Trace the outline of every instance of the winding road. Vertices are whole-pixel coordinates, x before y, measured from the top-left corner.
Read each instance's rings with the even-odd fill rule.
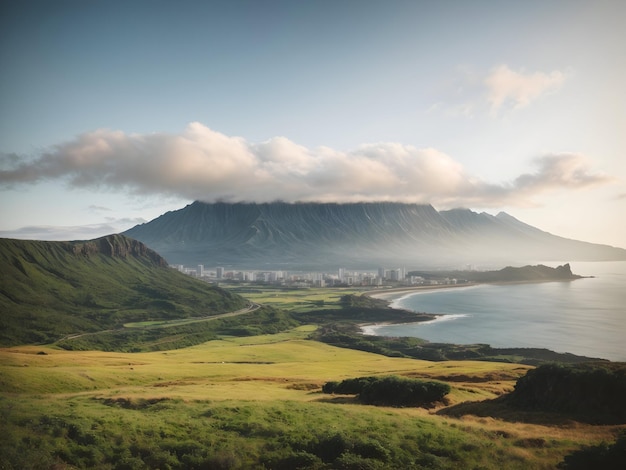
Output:
[[[262,305],[255,303],[249,303],[245,308],[235,311],[220,314],[201,317],[196,317],[181,319],[161,321],[157,323],[145,322],[126,323],[122,328],[104,330],[93,332],[70,334],[65,336],[57,341],[57,343],[68,340],[76,339],[81,337],[111,332],[118,332],[133,329],[150,329],[165,328],[192,323],[208,321],[224,318],[237,316],[253,312],[259,309]],[[150,323],[152,324],[146,325],[143,323]]]

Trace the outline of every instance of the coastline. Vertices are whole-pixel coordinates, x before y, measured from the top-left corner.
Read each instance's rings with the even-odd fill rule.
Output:
[[[388,302],[390,308],[395,308],[393,302],[414,293],[457,288],[478,286],[482,283],[471,282],[459,284],[428,285],[412,286],[408,286],[397,288],[391,288],[365,292],[362,294],[372,298],[383,300]],[[368,336],[378,336],[376,330],[381,327],[391,325],[406,324],[404,323],[383,322],[357,324],[362,334]],[[410,323],[418,323],[435,321],[441,318],[442,314],[425,313],[433,318],[418,320]]]
[[[448,289],[468,287],[471,287],[483,284],[484,283],[470,282],[460,284],[453,284],[431,285],[409,286],[404,287],[383,289],[364,292],[362,295],[391,302],[412,293],[423,291],[428,291]]]
[[[459,284],[426,285],[412,286],[407,286],[396,288],[390,288],[363,292],[362,295],[388,302],[389,308],[395,308],[394,303],[404,297],[415,293],[458,288],[465,288],[474,287],[482,285],[507,285],[537,283],[573,281],[584,277],[580,276],[573,279],[546,279],[530,280],[508,281],[482,282],[470,282]],[[398,325],[404,323],[382,322],[358,324],[358,326],[364,336],[380,336],[376,333],[378,328],[390,325]],[[433,317],[430,319],[422,320],[418,320],[410,323],[425,323],[440,320],[445,315],[432,313],[422,312]]]
[[[391,303],[405,296],[416,292],[425,291],[440,290],[457,288],[472,287],[483,285],[505,285],[528,284],[540,283],[561,282],[571,282],[579,279],[592,278],[596,276],[577,276],[573,278],[538,279],[522,280],[498,281],[469,281],[465,283],[459,284],[424,285],[414,286],[408,286],[366,291],[361,294],[370,297],[387,301]]]
[[[517,336],[513,335],[511,341],[504,338],[494,346],[495,338],[470,335],[464,330],[459,344],[442,341],[443,336],[432,336],[438,340],[427,340],[429,327],[420,332],[421,325],[425,326],[434,321],[448,319],[445,314],[423,314],[418,321],[407,320],[419,329],[410,329],[402,325],[407,321],[383,314],[377,317],[372,316],[357,323],[355,333],[363,336],[364,344],[406,353],[407,345],[422,344],[410,354],[425,360],[453,360],[458,359],[501,360],[536,365],[546,361],[570,363],[589,361],[623,361],[623,355],[613,333],[607,337],[595,333],[595,329],[588,332],[590,340],[586,343],[572,342],[575,337],[587,338],[586,332],[577,330],[577,323],[573,325],[573,333],[568,337],[548,338],[544,331],[537,330],[537,341],[517,343]],[[476,287],[501,286],[508,297],[511,285],[538,284],[555,284],[555,287],[523,287],[521,302],[525,292],[537,292],[537,298],[542,298],[544,292],[549,296],[556,296],[568,302],[579,299],[581,308],[576,308],[562,317],[567,320],[575,313],[576,319],[585,317],[585,309],[595,308],[598,293],[607,293],[608,299],[614,299],[615,286],[624,275],[623,269],[618,271],[612,266],[600,266],[602,275],[579,276],[568,278],[495,281],[477,281],[460,284],[398,286],[394,287],[380,287],[362,291],[361,295],[378,300],[380,306],[386,303],[390,309],[426,312],[442,312],[447,310],[437,307],[437,302],[424,298],[424,302],[418,300],[421,295],[440,291],[442,296],[457,298],[468,295],[470,300],[475,297],[496,294],[496,298],[502,298],[497,290],[484,291],[480,290],[457,291],[444,290],[459,287]],[[623,328],[611,316],[601,319],[617,333]],[[606,278],[605,283],[598,286],[592,280],[599,277]],[[613,300],[605,305],[613,311],[617,305]],[[447,326],[433,326],[431,331],[443,331]],[[505,302],[496,303],[499,309],[509,308]],[[416,302],[410,302],[399,299],[415,296]],[[480,329],[475,322],[468,328]],[[509,319],[516,325],[517,316]],[[447,315],[453,315],[458,311],[453,309]],[[459,330],[460,323],[450,327]],[[536,315],[532,319],[542,322],[542,317],[537,320]],[[404,308],[400,305],[414,306],[410,308]],[[416,338],[424,343],[414,343]],[[491,306],[486,303],[487,312]],[[530,313],[538,311],[533,307]],[[510,330],[518,331],[516,326]],[[529,299],[535,299],[534,293]],[[384,333],[389,326],[394,326]]]

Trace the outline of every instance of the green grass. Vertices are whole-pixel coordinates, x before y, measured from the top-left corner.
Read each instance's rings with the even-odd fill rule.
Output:
[[[220,402],[197,401],[185,402],[175,399],[135,401],[78,398],[43,402],[16,402],[10,413],[21,426],[2,426],[11,433],[4,442],[5,468],[25,468],[24,465],[50,466],[61,461],[82,468],[292,468],[290,462],[308,462],[312,468],[339,468],[351,461],[356,468],[528,468],[528,448],[518,445],[514,437],[503,438],[494,433],[477,434],[471,429],[427,417],[408,416],[399,412],[367,407],[291,401],[245,402],[228,400]],[[569,446],[551,441],[547,446],[553,455],[566,450]],[[536,458],[543,465],[554,463],[554,459],[539,454]]]
[[[286,288],[270,286],[234,286],[224,285],[223,287],[230,291],[241,295],[254,302],[287,310],[291,312],[305,312],[312,309],[319,310],[319,309],[330,310],[341,308],[341,299],[344,295],[359,294],[365,289],[340,287],[334,288]]]
[[[46,242],[0,239],[0,312],[0,346],[35,343],[49,343],[60,339],[66,335],[120,328],[124,323],[150,321],[183,319],[219,314],[243,308],[247,303],[244,299],[229,292],[199,281],[158,263],[158,255],[113,256],[96,251],[87,253],[76,252],[81,246],[96,242]],[[106,237],[121,246],[134,242],[120,236]]]
[[[612,440],[619,426],[555,425],[541,425],[464,415],[457,418],[438,414],[466,400],[489,400],[508,392],[529,367],[513,364],[464,361],[433,362],[390,357],[334,347],[306,339],[314,327],[309,325],[270,335],[225,338],[184,349],[136,354],[95,351],[69,351],[31,346],[0,350],[0,431],[5,438],[0,445],[1,468],[46,468],[62,462],[83,468],[292,468],[295,463],[307,462],[311,468],[552,468],[568,453],[582,445]],[[359,376],[391,375],[447,381],[452,387],[448,402],[435,409],[377,407],[361,405],[349,397],[321,394],[321,387],[325,382]]]
[[[177,320],[170,322],[158,322],[142,327],[132,323],[133,326],[70,338],[54,343],[59,347],[69,350],[85,350],[120,351],[131,352],[169,350],[182,348],[230,336],[244,337],[268,333],[276,333],[301,325],[286,312],[270,307],[263,306],[253,310],[246,309],[242,314],[234,315],[235,312],[215,315],[199,319]]]
[[[505,396],[531,367],[514,363],[473,361],[434,362],[410,358],[424,343],[417,339],[396,342],[353,335],[355,324],[384,318],[409,321],[417,314],[388,310],[372,299],[355,296],[356,289],[286,290],[270,288],[244,294],[264,307],[232,318],[217,315],[243,307],[247,302],[232,292],[221,291],[165,268],[158,268],[147,258],[121,260],[94,254],[78,260],[68,254],[68,244],[26,243],[9,241],[0,246],[2,285],[0,295],[2,339],[5,345],[23,341],[49,341],[69,332],[84,331],[95,333],[58,342],[53,346],[17,346],[0,349],[0,469],[54,468],[161,469],[225,468],[234,469],[395,469],[418,468],[549,469],[582,445],[612,441],[622,426],[592,426],[542,412],[512,411],[495,398]],[[355,377],[388,376],[447,382],[452,391],[432,409],[362,406],[353,396],[322,394],[323,384]],[[340,348],[311,339],[339,340]],[[446,350],[461,357],[477,351]],[[516,358],[511,349],[491,352]]]

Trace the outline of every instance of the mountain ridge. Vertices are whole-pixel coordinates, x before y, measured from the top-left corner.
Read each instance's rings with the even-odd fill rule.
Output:
[[[180,319],[215,315],[243,308],[246,304],[244,299],[220,288],[192,278],[169,268],[165,259],[139,241],[120,235],[111,235],[93,240],[65,242],[0,239],[0,346],[54,342],[67,335],[101,331],[107,329],[120,328],[127,322]]]
[[[197,201],[181,209],[168,212],[153,220],[127,230],[124,234],[141,241],[162,255],[172,264],[288,269],[308,268],[327,269],[349,266],[356,269],[390,265],[457,266],[461,264],[526,264],[530,261],[590,261],[626,259],[626,250],[567,239],[550,234],[524,223],[505,213],[494,216],[465,209],[438,211],[429,205],[390,202],[370,203],[228,203],[224,202],[208,203]]]

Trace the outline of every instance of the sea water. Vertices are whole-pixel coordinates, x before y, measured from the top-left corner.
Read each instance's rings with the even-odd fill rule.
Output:
[[[484,343],[496,347],[522,347],[543,348],[580,355],[626,362],[626,262],[581,262],[571,264],[573,273],[593,277],[567,281],[498,285],[488,284],[414,293],[409,294],[393,301],[391,306],[421,312],[441,314],[436,320],[427,322],[376,327],[372,333],[384,336],[413,336],[436,342],[464,344]],[[556,263],[543,263],[554,267]]]

